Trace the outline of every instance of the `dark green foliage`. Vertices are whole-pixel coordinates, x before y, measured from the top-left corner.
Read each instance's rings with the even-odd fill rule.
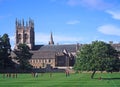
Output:
[[[76,70],[85,71],[93,71],[93,74],[91,76],[92,79],[96,71],[107,71],[111,72],[115,70],[119,70],[120,65],[120,61],[118,56],[119,54],[120,53],[116,51],[111,45],[101,41],[95,41],[93,42],[91,43],[93,44],[89,44],[85,45],[80,49],[78,55],[77,53],[77,57],[76,62],[74,67]]]
[[[10,55],[11,53],[11,47],[9,37],[7,34],[5,34],[1,37],[0,38],[0,68],[5,68],[3,69],[10,67],[14,66],[13,65]]]
[[[19,44],[18,46],[18,50],[15,51],[15,52],[17,56],[16,58],[20,64],[20,68],[23,70],[30,69],[33,67],[29,64],[29,59],[31,59],[32,55],[29,51],[29,47],[25,44]]]
[[[3,41],[1,37],[0,38],[0,68],[3,68],[4,66],[4,59],[3,56],[4,58],[4,53],[3,48],[4,50],[3,45]]]

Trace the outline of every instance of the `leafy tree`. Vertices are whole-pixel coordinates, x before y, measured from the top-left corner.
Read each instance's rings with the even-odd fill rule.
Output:
[[[16,59],[17,59],[20,65],[20,67],[22,70],[31,69],[32,67],[29,63],[29,59],[31,59],[32,55],[33,54],[29,52],[29,47],[25,44],[19,44],[18,46],[18,50],[15,51],[16,55],[17,55]]]
[[[8,34],[4,34],[2,37],[3,41],[3,46],[4,50],[3,48],[4,52],[4,66],[5,68],[11,66],[11,62],[12,64],[10,55],[11,53],[11,49],[10,40]]]
[[[3,56],[4,58],[3,46],[3,41],[1,37],[0,38],[0,68],[3,68],[4,66],[4,59]]]
[[[11,57],[10,59],[11,49],[10,40],[8,34],[4,34],[1,38],[0,36],[0,62],[1,68],[6,68],[11,67],[13,63],[12,62]]]
[[[92,75],[91,76],[92,79],[96,71],[106,71],[110,72],[109,71],[111,72],[115,70],[118,70],[120,66],[119,54],[120,53],[116,51],[111,45],[101,41],[93,41],[92,44],[89,44],[85,45],[80,49],[78,54],[77,55],[76,62],[74,67],[76,70],[87,71],[93,71]]]

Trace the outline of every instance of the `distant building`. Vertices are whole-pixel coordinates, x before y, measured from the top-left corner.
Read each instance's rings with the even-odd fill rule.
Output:
[[[24,43],[28,45],[30,49],[30,52],[33,53],[32,59],[29,60],[30,64],[35,68],[44,68],[49,65],[54,68],[59,67],[66,67],[71,66],[71,67],[73,66],[75,62],[75,58],[76,52],[78,48],[78,44],[61,45],[55,45],[54,42],[52,33],[51,31],[50,38],[50,42],[49,40],[48,45],[35,45],[35,40],[34,25],[34,21],[31,19],[29,19],[28,23],[27,21],[25,26],[24,21],[25,20],[17,20],[16,18],[16,29],[15,38],[16,36],[15,48],[13,49],[17,49],[17,47],[20,43]]]
[[[15,36],[16,40],[15,45],[15,49],[17,49],[17,47],[20,43],[24,43],[28,45],[30,49],[33,49],[35,44],[34,39],[35,41],[34,28],[34,21],[31,19],[28,20],[30,21],[26,22],[26,25],[24,25],[24,18],[21,22],[21,20],[17,20],[16,18],[16,31]]]
[[[15,38],[16,36],[15,48],[13,49],[17,49],[17,47],[20,43],[24,43],[28,45],[30,49],[30,52],[34,54],[33,55],[31,59],[29,61],[31,65],[35,68],[46,68],[44,67],[50,66],[54,68],[65,67],[72,67],[75,63],[75,57],[78,50],[82,46],[81,44],[77,44],[59,45],[60,44],[55,45],[54,42],[52,33],[51,31],[50,38],[50,42],[49,40],[48,45],[35,45],[35,40],[34,25],[34,21],[31,19],[29,19],[28,23],[27,21],[25,26],[24,21],[25,20],[17,20],[16,18],[16,29]],[[111,40],[110,43],[116,50],[120,51],[120,43],[116,44],[114,44]],[[12,53],[12,57],[13,56],[16,54]],[[18,62],[14,60],[16,63]]]

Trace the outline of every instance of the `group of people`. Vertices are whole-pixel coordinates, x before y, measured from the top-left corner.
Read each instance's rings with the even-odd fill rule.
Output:
[[[3,73],[3,78],[17,78],[18,77],[17,73]],[[70,76],[70,72],[69,69],[66,69],[65,72],[66,77]],[[32,77],[38,77],[38,73],[37,72],[33,72],[31,73]],[[49,76],[52,77],[52,72],[51,73],[50,71]],[[41,73],[41,75],[42,77],[44,73]]]
[[[33,72],[31,73],[32,77],[38,77],[38,73],[37,72]],[[50,72],[49,76],[52,77],[52,72]],[[41,76],[45,75],[43,74],[45,73],[41,73]]]
[[[66,70],[65,68],[65,73],[66,77],[70,76],[70,71],[68,67]],[[36,72],[31,72],[32,77],[38,77],[38,73]],[[52,77],[53,76],[51,71],[50,73],[49,71],[49,76]],[[45,75],[43,74],[45,73],[41,73],[41,76]]]
[[[36,72],[32,72],[31,75],[32,73],[32,77],[38,77],[38,73]]]
[[[3,78],[17,78],[17,73],[3,73]]]

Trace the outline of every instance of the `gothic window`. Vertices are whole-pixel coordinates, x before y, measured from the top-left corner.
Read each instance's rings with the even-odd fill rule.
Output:
[[[21,35],[21,34],[18,34],[18,43],[21,43],[21,38],[22,40]]]
[[[25,43],[28,43],[28,36],[29,35],[25,34]]]
[[[45,58],[45,63],[47,63],[47,60]]]
[[[49,64],[51,62],[50,58],[49,60]]]

